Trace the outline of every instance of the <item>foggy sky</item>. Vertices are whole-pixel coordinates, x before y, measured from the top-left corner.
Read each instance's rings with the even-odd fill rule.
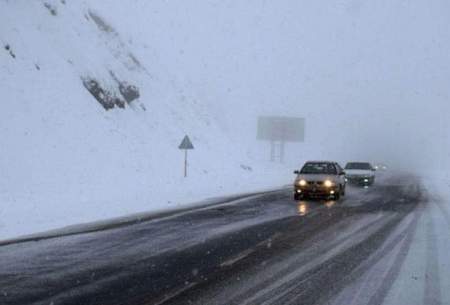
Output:
[[[396,0],[367,1],[355,0],[315,1],[178,1],[142,2],[130,8],[138,18],[124,21],[137,28],[133,35],[138,35],[144,19],[147,27],[154,27],[155,36],[139,38],[148,42],[149,48],[172,75],[182,82],[189,83],[194,91],[206,102],[213,105],[221,124],[235,132],[237,140],[254,140],[256,116],[261,115],[285,115],[305,117],[307,121],[307,140],[303,145],[290,145],[292,158],[297,154],[310,158],[335,158],[343,161],[354,159],[385,162],[402,167],[409,167],[412,163],[427,167],[439,167],[448,157],[447,120],[449,108],[450,44],[450,4],[446,1],[402,1]],[[139,15],[141,6],[155,6],[153,16]]]

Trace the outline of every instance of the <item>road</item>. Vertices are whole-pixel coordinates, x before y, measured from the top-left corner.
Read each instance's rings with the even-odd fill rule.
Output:
[[[89,233],[0,246],[0,304],[8,305],[45,304],[121,305],[158,304],[224,304],[363,304],[382,304],[391,284],[396,278],[408,250],[418,217],[417,207],[428,200],[417,178],[404,175],[396,175],[382,179],[369,189],[349,188],[345,199],[338,201],[293,201],[291,191],[286,189],[242,198],[234,201],[182,212],[131,225]]]

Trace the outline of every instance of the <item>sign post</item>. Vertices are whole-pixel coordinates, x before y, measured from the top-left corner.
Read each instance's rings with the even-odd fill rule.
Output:
[[[178,148],[185,151],[184,170],[184,177],[187,177],[187,173],[188,161],[187,163],[188,150],[190,150],[194,149],[194,147],[191,141],[187,135],[183,138],[183,139],[181,143]]]

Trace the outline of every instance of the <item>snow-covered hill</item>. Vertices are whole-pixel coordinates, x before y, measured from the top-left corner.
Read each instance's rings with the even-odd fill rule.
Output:
[[[287,179],[269,175],[271,169],[259,167],[231,137],[221,123],[220,112],[209,108],[188,85],[177,79],[176,71],[167,71],[145,43],[145,37],[135,40],[128,35],[127,26],[117,27],[113,16],[121,16],[124,5],[109,6],[106,1],[98,1],[96,7],[81,1],[2,1],[0,3],[0,89],[2,97],[2,109],[0,116],[0,238],[58,227],[64,225],[112,217],[147,210],[171,208],[206,197],[244,191],[287,183]],[[183,153],[176,149],[185,134],[190,135],[196,148],[189,156],[189,178],[183,179]]]

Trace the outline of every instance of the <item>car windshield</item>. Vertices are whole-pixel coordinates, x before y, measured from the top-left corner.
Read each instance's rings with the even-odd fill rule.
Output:
[[[362,162],[350,162],[352,163],[347,163],[347,165],[345,167],[346,170],[372,170],[372,165],[371,167],[370,163]]]
[[[334,165],[330,163],[306,163],[302,169],[300,174],[336,174],[336,169]]]

